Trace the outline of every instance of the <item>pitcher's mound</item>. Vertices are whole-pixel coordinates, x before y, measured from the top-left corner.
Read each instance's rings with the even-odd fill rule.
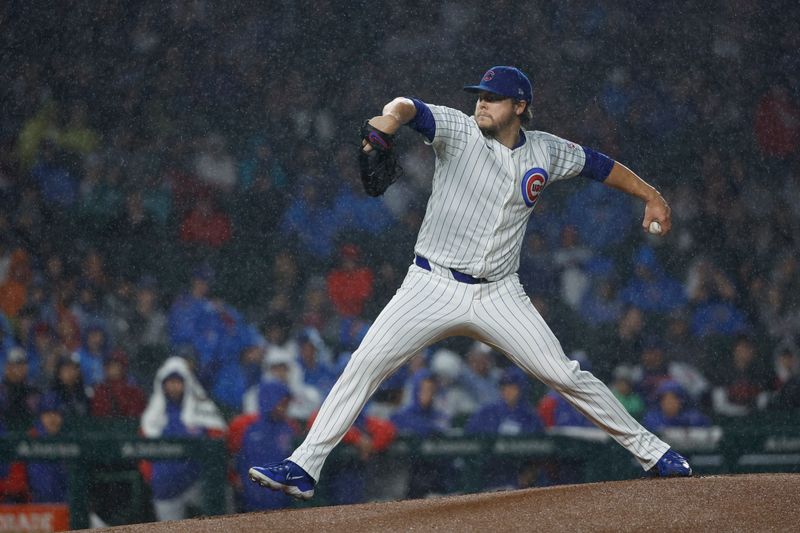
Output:
[[[760,474],[756,475],[717,476],[671,479],[649,479],[585,484],[419,500],[255,513],[181,521],[118,527],[114,531],[143,533],[184,532],[188,533],[253,531],[314,533],[321,532],[354,533],[358,532],[433,531],[479,532],[533,531],[796,531],[800,520],[800,474]]]

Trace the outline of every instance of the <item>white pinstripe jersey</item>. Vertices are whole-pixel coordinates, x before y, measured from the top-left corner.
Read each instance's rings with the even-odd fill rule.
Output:
[[[415,253],[434,263],[480,278],[484,277],[494,282],[516,272],[519,267],[521,246],[528,219],[541,191],[552,182],[576,176],[584,169],[585,157],[582,147],[551,134],[538,131],[525,131],[526,142],[512,151],[496,140],[483,135],[473,117],[448,107],[429,105],[435,121],[435,136],[432,142],[436,158],[431,194],[415,247]]]

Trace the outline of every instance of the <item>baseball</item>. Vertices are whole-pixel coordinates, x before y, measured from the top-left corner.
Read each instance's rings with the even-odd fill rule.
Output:
[[[649,226],[649,233],[652,234],[657,235],[661,234],[662,230],[660,223],[657,221],[652,221]]]

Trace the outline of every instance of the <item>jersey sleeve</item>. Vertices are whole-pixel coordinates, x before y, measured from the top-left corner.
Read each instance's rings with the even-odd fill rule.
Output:
[[[435,136],[436,126],[434,118],[428,105],[420,100],[414,98],[410,98],[414,105],[416,112],[415,116],[407,125],[419,133],[425,136],[428,141],[432,142]]]
[[[462,112],[445,106],[427,105],[435,122],[435,134],[431,144],[439,157],[449,157],[457,155],[466,147],[469,138],[478,128],[472,119]]]
[[[543,133],[543,141],[547,145],[550,158],[550,165],[549,172],[551,181],[571,178],[578,175],[583,171],[586,161],[586,156],[582,146],[559,137],[548,133]]]

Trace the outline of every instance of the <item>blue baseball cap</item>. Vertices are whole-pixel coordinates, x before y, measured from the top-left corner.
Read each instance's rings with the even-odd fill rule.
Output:
[[[478,92],[485,91],[497,94],[517,100],[523,100],[530,104],[532,100],[532,84],[526,75],[520,70],[514,67],[508,66],[495,66],[486,71],[478,85],[465,86],[464,90],[468,92]]]

